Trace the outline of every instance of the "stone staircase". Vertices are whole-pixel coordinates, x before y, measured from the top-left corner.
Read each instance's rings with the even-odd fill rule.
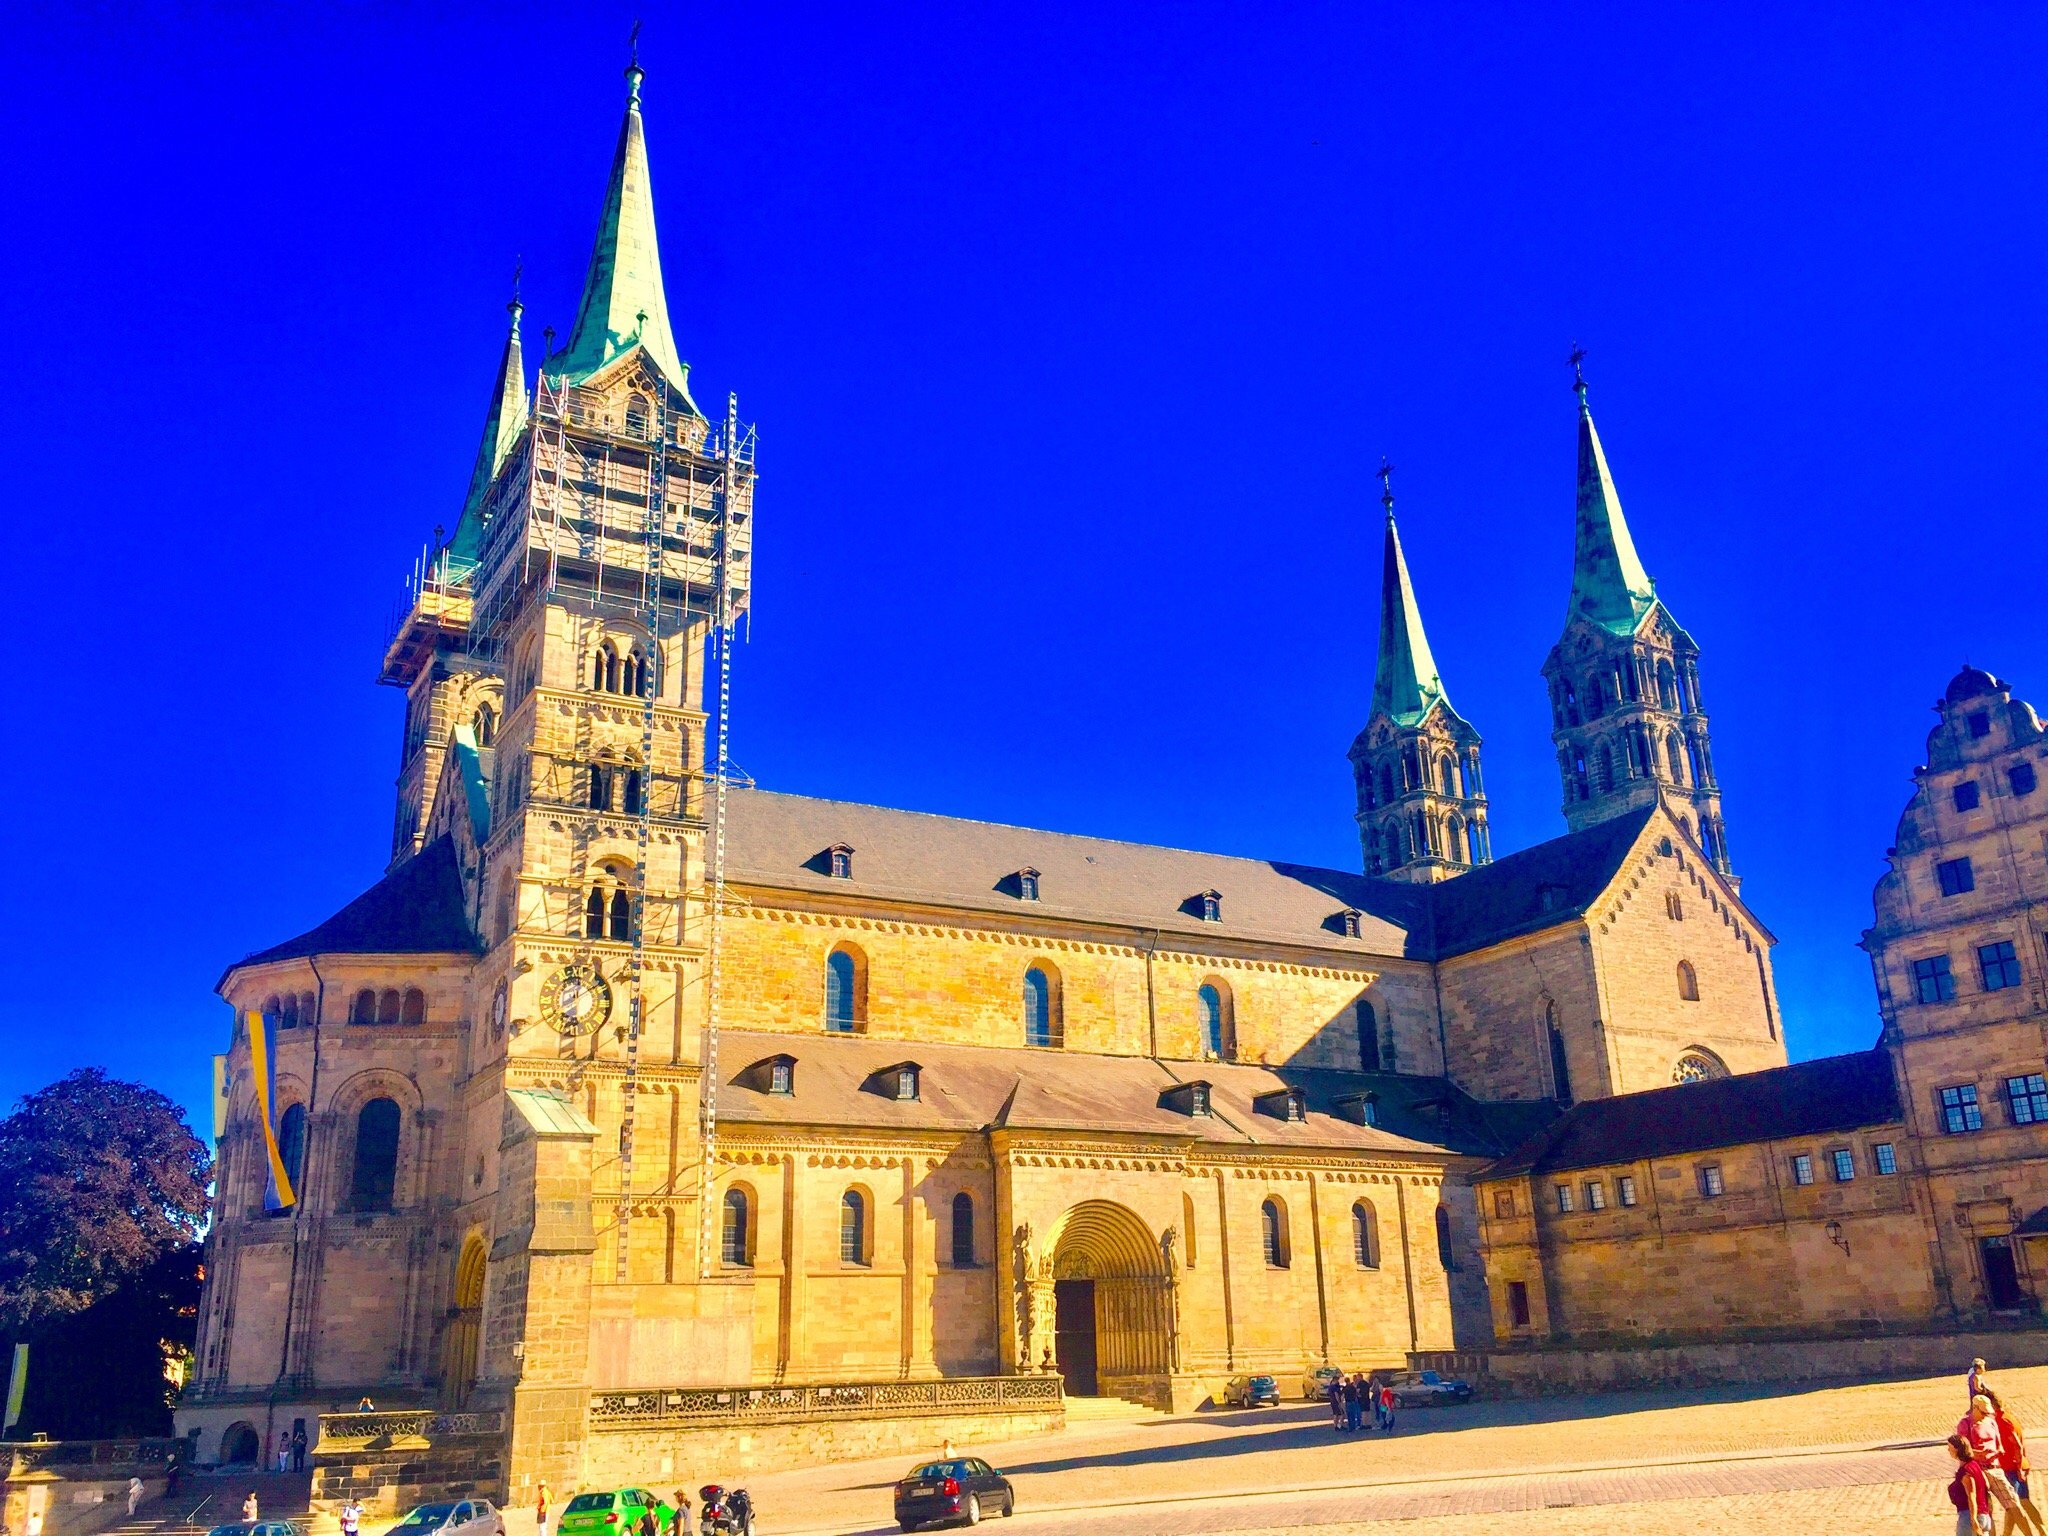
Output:
[[[1100,1422],[1133,1422],[1160,1419],[1166,1416],[1161,1410],[1129,1399],[1111,1396],[1083,1397],[1069,1395],[1064,1398],[1065,1415],[1069,1425]]]
[[[185,1473],[175,1495],[146,1497],[133,1520],[122,1518],[103,1528],[97,1536],[180,1536],[241,1519],[242,1502],[252,1490],[258,1497],[260,1518],[289,1520],[305,1529],[308,1523],[311,1474],[221,1470]]]

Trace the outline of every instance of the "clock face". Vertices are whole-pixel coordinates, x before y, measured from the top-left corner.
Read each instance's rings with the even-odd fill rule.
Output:
[[[564,1036],[578,1036],[599,1028],[609,1015],[612,1003],[611,987],[593,965],[572,964],[565,967],[552,978],[543,991],[542,1004],[543,1012],[552,1026]]]

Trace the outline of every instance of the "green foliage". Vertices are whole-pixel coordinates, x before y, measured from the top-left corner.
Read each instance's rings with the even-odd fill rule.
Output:
[[[171,1254],[196,1242],[208,1210],[209,1154],[170,1099],[151,1088],[110,1078],[101,1069],[87,1067],[25,1098],[0,1125],[0,1333],[32,1339],[45,1324],[91,1306]]]
[[[173,1249],[85,1309],[46,1321],[31,1341],[27,1394],[17,1434],[45,1433],[58,1440],[170,1435],[175,1389],[165,1373],[167,1358],[189,1354],[194,1344],[202,1275],[200,1247],[188,1244]]]

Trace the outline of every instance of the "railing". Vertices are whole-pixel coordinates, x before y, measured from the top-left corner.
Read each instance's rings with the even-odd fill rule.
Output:
[[[441,1413],[430,1410],[333,1413],[320,1415],[317,1451],[335,1451],[401,1442],[431,1444],[452,1439],[502,1435],[505,1427],[502,1412]]]
[[[590,1419],[593,1429],[688,1426],[724,1423],[919,1416],[950,1412],[1019,1412],[1058,1406],[1063,1398],[1058,1376],[1033,1375],[939,1379],[931,1381],[774,1387],[676,1388],[593,1394]]]
[[[167,1463],[174,1452],[187,1450],[187,1441],[173,1438],[146,1438],[119,1440],[19,1441],[0,1447],[6,1458],[0,1462],[6,1469],[0,1476],[11,1477],[38,1471],[74,1472],[89,1468],[159,1467]]]

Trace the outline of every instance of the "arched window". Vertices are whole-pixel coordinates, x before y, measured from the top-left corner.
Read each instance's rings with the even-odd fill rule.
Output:
[[[352,1001],[348,1022],[355,1025],[373,1025],[376,1021],[376,996],[372,989],[365,988],[356,993]]]
[[[1596,719],[1605,712],[1606,703],[1602,683],[1598,677],[1589,679],[1586,707],[1587,718]]]
[[[635,697],[646,698],[652,693],[653,670],[649,654],[637,644],[633,647],[628,660],[628,689]]]
[[[1263,1203],[1261,1209],[1262,1247],[1266,1264],[1273,1268],[1288,1268],[1290,1261],[1285,1207],[1276,1199],[1268,1197]]]
[[[1603,790],[1613,789],[1615,782],[1612,748],[1604,742],[1600,749],[1598,761],[1598,785]]]
[[[1384,854],[1386,867],[1390,869],[1397,868],[1404,862],[1400,834],[1396,824],[1391,822],[1382,829],[1385,849]]]
[[[1485,862],[1485,844],[1484,823],[1474,819],[1467,827],[1467,836],[1469,847],[1469,862],[1475,865]]]
[[[619,942],[630,942],[632,935],[632,902],[629,894],[623,887],[612,891],[609,904],[609,938]]]
[[[1459,1268],[1452,1244],[1451,1224],[1446,1206],[1438,1205],[1435,1215],[1435,1228],[1440,1262],[1445,1271],[1455,1271]]]
[[[303,1104],[295,1103],[286,1108],[280,1120],[278,1135],[279,1155],[296,1197],[304,1198],[300,1185],[303,1169],[306,1140],[307,1113]]]
[[[849,1188],[842,1197],[840,1212],[840,1257],[843,1264],[866,1266],[870,1263],[868,1240],[867,1202],[863,1191]]]
[[[621,663],[617,649],[609,639],[600,643],[594,656],[592,677],[594,691],[616,694],[622,691]]]
[[[1681,960],[1677,967],[1677,982],[1680,999],[1687,1001],[1699,1001],[1699,992],[1695,970],[1689,961]]]
[[[973,1199],[968,1193],[955,1193],[951,1203],[951,1246],[953,1267],[965,1269],[975,1267],[975,1216]]]
[[[1699,710],[1697,674],[1689,663],[1678,672],[1679,699],[1681,710],[1686,713],[1693,713]]]
[[[1381,1043],[1376,1011],[1370,1002],[1362,997],[1353,1004],[1361,1070],[1367,1072],[1378,1072],[1382,1070]]]
[[[1024,1031],[1026,1045],[1044,1048],[1058,1048],[1063,1046],[1060,991],[1056,975],[1044,964],[1035,964],[1026,971],[1023,984]]]
[[[1686,1084],[1706,1081],[1726,1075],[1726,1069],[1716,1060],[1703,1051],[1690,1051],[1681,1055],[1674,1067],[1672,1080],[1676,1084]]]
[[[1567,724],[1577,726],[1582,723],[1575,686],[1568,679],[1564,684],[1564,701]]]
[[[1676,783],[1685,783],[1684,767],[1681,756],[1681,748],[1678,736],[1674,733],[1666,737],[1667,756],[1671,778]]]
[[[1558,1026],[1555,1004],[1546,1004],[1546,1029],[1551,1068],[1553,1095],[1562,1106],[1573,1103],[1565,1041]]]
[[[1666,896],[1667,917],[1673,921],[1682,921],[1684,917],[1683,902],[1680,893],[1676,891],[1667,891]]]
[[[1380,1249],[1376,1210],[1370,1201],[1362,1199],[1354,1204],[1352,1211],[1353,1239],[1355,1264],[1362,1269],[1378,1269],[1380,1265]]]
[[[497,714],[492,705],[487,702],[479,704],[473,715],[471,725],[476,744],[480,748],[488,748],[494,745]]]
[[[1583,750],[1574,748],[1571,761],[1572,787],[1576,799],[1583,800],[1590,798],[1589,776],[1586,757]]]
[[[585,937],[594,939],[603,938],[605,917],[605,896],[601,887],[593,887],[588,895],[585,906]]]
[[[1458,794],[1456,768],[1453,758],[1447,755],[1440,760],[1439,773],[1442,793],[1449,796]]]
[[[1187,1267],[1193,1268],[1197,1260],[1197,1241],[1193,1197],[1183,1192],[1182,1203],[1182,1225],[1184,1260]]]
[[[378,996],[378,1008],[377,1021],[379,1025],[394,1026],[401,1022],[403,1004],[401,993],[395,988],[381,991]]]
[[[621,808],[624,813],[630,815],[639,815],[643,808],[643,774],[639,768],[629,768],[624,772]]]
[[[649,403],[646,397],[636,392],[630,394],[626,403],[624,416],[627,435],[644,438],[648,435],[649,423]]]
[[[426,1002],[423,991],[418,988],[407,988],[403,994],[401,1008],[401,1024],[416,1027],[425,1025],[426,1019]]]
[[[390,1211],[393,1206],[400,1128],[400,1110],[394,1099],[377,1096],[363,1105],[357,1116],[350,1208],[363,1212]]]
[[[1656,671],[1657,691],[1660,704],[1665,710],[1677,710],[1678,702],[1675,675],[1671,662],[1667,659],[1661,659],[1657,662]]]
[[[1446,818],[1445,825],[1444,854],[1453,863],[1463,861],[1466,849],[1465,824],[1462,817],[1454,814]]]
[[[1685,742],[1686,757],[1691,780],[1696,785],[1705,785],[1706,777],[1700,746],[1696,738],[1688,737]]]
[[[593,763],[588,770],[588,808],[607,812],[612,808],[614,777],[614,770],[609,764]]]
[[[1380,769],[1380,797],[1383,802],[1391,802],[1396,796],[1391,763],[1383,762]]]
[[[859,953],[850,946],[840,946],[827,956],[825,983],[825,1027],[829,1032],[846,1033],[865,1032],[864,968]]]
[[[730,1267],[745,1267],[751,1264],[752,1223],[748,1194],[743,1188],[735,1187],[728,1189],[723,1199],[721,1233],[721,1262]]]

